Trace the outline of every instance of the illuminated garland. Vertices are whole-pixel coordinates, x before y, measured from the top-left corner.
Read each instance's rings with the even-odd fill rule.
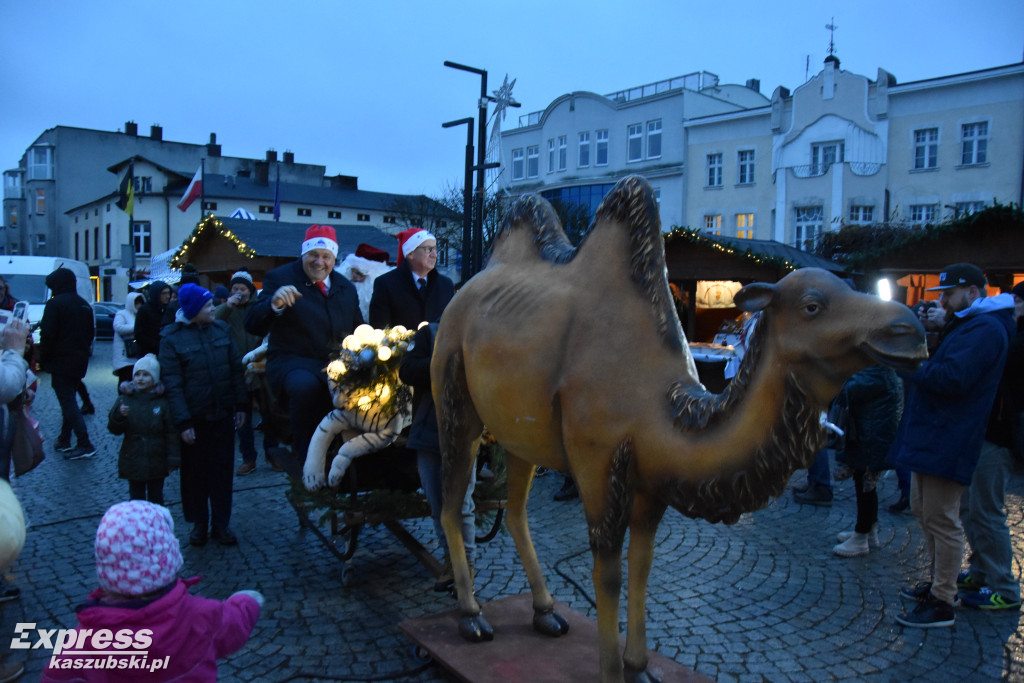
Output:
[[[730,256],[737,255],[745,257],[758,265],[775,267],[789,271],[793,271],[800,267],[783,257],[755,253],[749,248],[742,250],[720,243],[702,232],[683,227],[677,227],[663,237],[666,244],[678,239],[683,239],[691,243],[711,248]]]
[[[178,269],[188,260],[187,256],[203,231],[208,228],[212,229],[232,242],[241,254],[249,258],[254,258],[258,255],[255,249],[250,247],[228,228],[213,214],[207,214],[196,226],[188,238],[187,237],[172,258],[170,264],[172,268]]]
[[[342,347],[326,368],[329,382],[333,382],[341,392],[349,396],[349,409],[365,411],[378,407],[386,417],[411,410],[411,389],[398,380],[398,369],[402,357],[409,348],[415,332],[400,326],[379,330],[363,323],[344,339]]]

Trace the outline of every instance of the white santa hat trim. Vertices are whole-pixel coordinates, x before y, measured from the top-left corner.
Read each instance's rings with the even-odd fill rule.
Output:
[[[420,230],[409,237],[402,246],[403,252],[403,256],[407,257],[411,252],[427,240],[436,240],[436,238],[433,234],[426,230]]]

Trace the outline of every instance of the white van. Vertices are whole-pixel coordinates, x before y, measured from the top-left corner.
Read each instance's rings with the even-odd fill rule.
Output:
[[[52,296],[45,283],[46,277],[59,267],[65,267],[74,272],[77,282],[77,293],[90,303],[96,301],[95,289],[91,280],[88,266],[80,261],[60,257],[44,256],[0,255],[0,275],[7,281],[10,295],[14,298],[28,303],[28,317],[30,324],[35,325],[40,321],[46,301]]]

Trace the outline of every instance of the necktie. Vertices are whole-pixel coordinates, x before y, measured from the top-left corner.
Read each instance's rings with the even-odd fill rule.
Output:
[[[426,286],[426,282],[425,278],[418,278],[417,281],[417,286],[419,291],[422,292]]]
[[[318,288],[324,296],[327,296],[328,292],[325,284],[323,281],[319,281],[315,283]]]

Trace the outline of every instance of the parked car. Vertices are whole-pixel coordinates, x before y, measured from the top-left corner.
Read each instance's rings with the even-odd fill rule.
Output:
[[[96,302],[91,304],[94,312],[95,334],[95,339],[100,340],[112,340],[114,336],[113,323],[113,319],[117,312],[124,308],[124,304],[113,302]]]

